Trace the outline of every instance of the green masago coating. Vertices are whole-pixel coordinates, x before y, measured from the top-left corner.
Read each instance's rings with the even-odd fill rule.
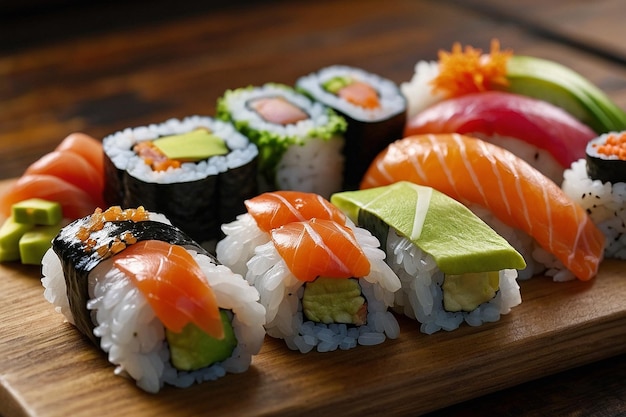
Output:
[[[191,322],[179,333],[175,333],[166,329],[166,334],[171,354],[171,362],[176,369],[188,371],[199,369],[224,360],[230,357],[237,344],[237,342],[231,322],[230,313],[224,310],[220,311],[221,318],[224,328],[224,338],[220,340],[208,335],[202,331]]]
[[[328,324],[333,323],[340,323],[360,325],[364,324],[366,320],[366,306],[364,297],[361,294],[361,289],[357,279],[341,279],[335,278],[319,277],[314,281],[306,283],[302,300],[303,310],[305,315],[309,320]]]
[[[344,211],[346,215],[358,224],[361,213],[375,216],[410,240],[421,249],[433,256],[440,270],[447,274],[461,274],[472,272],[497,271],[510,268],[521,269],[525,267],[525,260],[509,243],[463,205],[442,193],[429,187],[420,186],[404,181],[386,186],[363,190],[337,193],[331,197],[331,202]]]

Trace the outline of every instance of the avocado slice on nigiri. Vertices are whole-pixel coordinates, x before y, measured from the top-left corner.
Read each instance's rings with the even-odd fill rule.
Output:
[[[626,112],[617,106],[607,95],[585,78],[573,70],[556,62],[531,56],[513,55],[508,59],[506,76],[510,84],[505,89],[510,92],[528,96],[543,100],[562,108],[598,133],[602,133],[610,131],[620,131],[626,129]]]

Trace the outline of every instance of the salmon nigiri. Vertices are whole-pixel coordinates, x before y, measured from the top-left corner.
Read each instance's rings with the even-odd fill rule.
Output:
[[[232,222],[221,226],[226,237],[217,243],[216,254],[219,261],[241,275],[245,275],[247,270],[246,263],[254,254],[254,248],[270,240],[269,231],[292,222],[308,220],[314,218],[332,220],[342,224],[346,224],[346,216],[336,207],[323,197],[317,194],[299,191],[280,190],[272,192],[266,192],[244,202],[248,213],[240,215]]]
[[[145,296],[157,316],[167,329],[179,333],[187,324],[191,322],[208,334],[218,339],[224,338],[224,331],[215,295],[205,279],[202,271],[191,255],[181,246],[174,245],[158,240],[146,240],[131,245],[114,257],[114,265],[128,276]]]
[[[375,159],[366,173],[361,184],[362,189],[385,185],[402,180],[432,187],[467,205],[476,205],[486,209],[501,222],[532,237],[540,247],[554,256],[579,280],[588,280],[595,276],[602,258],[605,242],[603,235],[580,206],[572,201],[556,184],[509,151],[481,140],[458,134],[435,134],[409,136],[392,144]],[[529,264],[530,254],[523,254]]]

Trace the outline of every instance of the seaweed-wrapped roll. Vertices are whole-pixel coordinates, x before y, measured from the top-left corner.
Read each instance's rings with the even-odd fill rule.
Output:
[[[390,185],[357,191],[350,191],[334,194],[331,198],[331,202],[341,208],[356,224],[369,230],[378,238],[387,255],[387,262],[402,281],[402,289],[396,293],[395,308],[421,323],[420,329],[424,333],[430,334],[442,329],[455,330],[463,321],[475,326],[499,320],[500,316],[521,302],[516,269],[525,268],[524,258],[504,239],[463,205],[432,188],[401,181]]]
[[[227,91],[217,102],[217,116],[231,122],[244,134],[259,147],[259,170],[265,183],[262,191],[283,190],[293,190],[317,193],[327,198],[334,192],[341,190],[344,172],[344,158],[342,152],[346,127],[346,121],[333,110],[319,102],[315,102],[287,85],[268,83],[261,86],[252,86]]]
[[[228,372],[242,372],[248,369],[253,355],[259,352],[265,335],[264,325],[265,309],[258,303],[259,293],[241,277],[219,263],[198,244],[160,215],[147,212],[142,207],[123,210],[119,207],[111,207],[105,211],[97,210],[92,215],[76,220],[61,230],[42,260],[44,297],[89,339],[107,353],[109,361],[116,366],[115,373],[133,378],[139,387],[154,394],[165,384],[183,387],[224,376]]]
[[[363,175],[371,162],[389,143],[403,137],[403,131],[406,120],[406,100],[397,84],[390,80],[359,68],[342,65],[333,65],[299,78],[296,82],[296,88],[314,99],[332,108],[345,118],[348,124],[345,136],[346,144],[344,148],[347,169],[345,173],[344,189],[356,189]]]
[[[107,204],[128,207],[144,206],[148,210],[164,214],[171,222],[200,243],[215,241],[219,236],[219,226],[234,219],[236,215],[245,211],[242,201],[257,194],[257,147],[241,134],[229,123],[209,117],[194,116],[181,119],[171,119],[163,123],[126,129],[103,138],[105,173],[105,200]]]
[[[606,238],[606,243],[604,254],[606,258],[626,259],[626,131],[621,132],[612,132],[601,135],[589,142],[586,148],[586,157],[573,162],[570,168],[565,170],[562,188],[568,196],[586,210],[592,220],[602,232]]]

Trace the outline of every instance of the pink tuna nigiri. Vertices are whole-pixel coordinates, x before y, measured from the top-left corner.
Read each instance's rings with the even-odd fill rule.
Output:
[[[216,298],[202,271],[191,255],[183,247],[156,240],[148,240],[132,244],[113,258],[115,267],[124,272],[144,295],[158,317],[165,327],[178,334],[188,323],[192,323],[209,335],[219,339],[224,338],[224,331]]]
[[[553,255],[580,280],[588,280],[595,276],[602,258],[605,242],[602,232],[596,227],[582,208],[571,200],[556,184],[509,151],[481,140],[457,134],[413,135],[393,143],[374,160],[363,179],[361,187],[368,188],[385,185],[402,180],[433,187],[465,204],[475,204],[486,208],[502,222],[533,237],[540,246]]]
[[[336,278],[363,277],[370,273],[370,263],[357,241],[351,229],[330,220],[313,219],[305,222],[293,222],[271,231],[272,240],[277,250],[294,276],[302,281],[312,281],[321,276]]]
[[[417,134],[459,133],[478,137],[508,149],[539,170],[558,184],[562,182],[564,169],[568,168],[572,162],[584,157],[586,145],[596,135],[592,129],[585,125],[563,110],[545,101],[511,93],[496,91],[486,91],[443,100],[429,107],[409,120],[405,128],[405,137]],[[541,158],[540,150],[547,152],[552,158]]]

